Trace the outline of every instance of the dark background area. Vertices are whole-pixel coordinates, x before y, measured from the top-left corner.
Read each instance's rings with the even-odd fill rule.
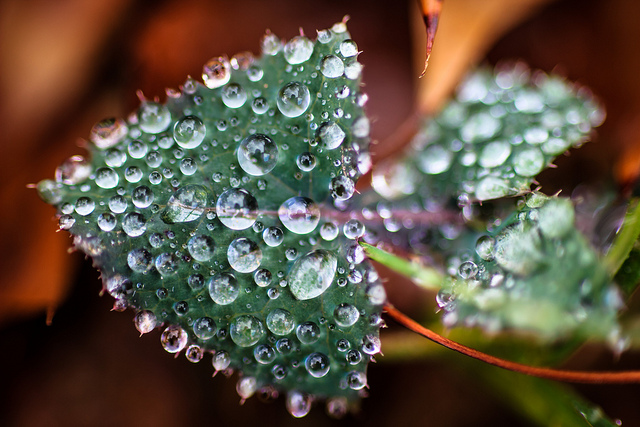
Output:
[[[15,426],[314,425],[353,424],[372,426],[400,425],[495,426],[529,425],[468,370],[459,367],[460,356],[452,354],[409,363],[379,362],[369,368],[370,397],[363,400],[361,412],[336,421],[327,417],[319,404],[302,421],[291,418],[284,408],[284,398],[267,404],[254,397],[240,407],[234,378],[214,377],[209,357],[195,365],[162,351],[158,330],[139,339],[131,312],[111,313],[112,298],[98,296],[101,287],[96,270],[78,254],[67,255],[68,235],[55,232],[54,211],[24,185],[52,176],[55,166],[71,155],[84,153],[77,143],[101,117],[124,116],[137,107],[136,89],[164,100],[164,87],[178,87],[188,75],[200,77],[202,64],[211,57],[248,50],[258,54],[260,38],[267,28],[286,40],[298,34],[298,26],[309,36],[350,14],[349,29],[363,54],[365,92],[369,94],[368,112],[373,119],[372,135],[384,153],[396,150],[383,145],[413,109],[417,77],[414,65],[410,4],[403,2],[351,0],[345,1],[169,1],[0,0],[0,193],[4,204],[0,214],[0,338],[2,377],[0,425]],[[634,0],[560,0],[545,6],[499,40],[487,56],[488,63],[520,57],[535,68],[557,72],[592,88],[605,104],[609,116],[594,142],[557,161],[558,168],[545,172],[540,180],[546,193],[571,189],[581,183],[614,183],[629,180],[638,169],[640,117],[640,47],[640,3]],[[581,386],[577,389],[627,426],[640,425],[640,386]],[[572,361],[576,367],[594,369],[640,368],[640,355],[630,351],[615,365],[611,354],[596,346]],[[410,313],[433,310],[432,295],[415,296],[416,289],[389,282],[391,300]],[[46,308],[57,306],[51,325],[47,326]],[[383,337],[401,328],[393,324]]]

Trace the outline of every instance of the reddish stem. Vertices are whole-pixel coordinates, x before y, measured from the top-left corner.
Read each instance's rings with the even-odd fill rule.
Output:
[[[502,359],[465,346],[442,336],[421,325],[390,305],[385,305],[384,310],[397,322],[412,331],[440,345],[473,358],[498,367],[528,375],[558,381],[597,384],[614,383],[618,384],[627,383],[640,383],[640,371],[601,372],[583,371],[572,371],[530,366]]]

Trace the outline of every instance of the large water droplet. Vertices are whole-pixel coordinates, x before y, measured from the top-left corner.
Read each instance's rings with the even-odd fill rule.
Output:
[[[187,343],[188,339],[188,335],[181,327],[174,325],[169,325],[163,332],[161,336],[161,341],[162,345],[167,352],[172,353],[177,353],[184,349]]]
[[[330,369],[330,365],[328,357],[322,353],[314,352],[309,355],[305,360],[305,368],[309,374],[316,378],[322,378],[328,373]]]
[[[108,232],[113,230],[117,224],[116,217],[112,214],[108,212],[102,212],[98,217],[97,221],[99,228],[103,231]]]
[[[146,249],[142,248],[137,248],[129,252],[127,256],[127,263],[130,268],[134,271],[140,273],[146,273],[152,268],[153,264],[153,258],[151,254]]]
[[[500,198],[513,193],[513,192],[507,181],[498,177],[488,176],[478,182],[475,191],[475,196],[477,200],[482,201]]]
[[[258,214],[258,205],[256,199],[247,191],[241,188],[231,188],[220,195],[216,204],[216,212],[219,219],[224,225],[233,230],[242,230],[251,227],[256,221]]]
[[[145,217],[141,213],[133,212],[128,214],[123,218],[122,223],[122,228],[128,236],[133,237],[137,237],[142,235],[146,230],[146,221]]]
[[[204,139],[206,134],[206,129],[204,124],[201,119],[195,116],[188,116],[182,118],[176,122],[173,132],[174,139],[179,146],[185,149],[192,149],[198,147]]]
[[[241,347],[250,347],[256,344],[261,339],[264,334],[264,328],[260,320],[253,316],[249,315],[240,315],[231,321],[229,328],[230,337],[234,343]]]
[[[487,144],[482,151],[478,161],[481,166],[487,168],[493,168],[502,165],[507,159],[511,153],[511,144],[505,141],[494,141]]]
[[[575,212],[570,200],[566,199],[556,198],[548,201],[544,206],[539,209],[538,224],[544,236],[554,239],[563,237],[569,232],[574,229]]]
[[[485,140],[493,137],[501,129],[502,125],[500,120],[495,118],[488,113],[481,112],[468,118],[460,130],[460,134],[463,141],[468,142],[473,142]]]
[[[433,145],[425,149],[420,155],[418,159],[418,167],[424,172],[428,174],[439,174],[448,170],[452,162],[453,154],[448,150],[438,145]]]
[[[278,147],[271,138],[263,134],[254,134],[244,139],[238,147],[237,156],[241,168],[247,173],[254,176],[261,176],[267,174],[276,166],[278,158]]]
[[[341,303],[334,311],[334,317],[336,324],[342,327],[349,327],[355,324],[359,318],[360,314],[357,308],[351,304],[345,303]]]
[[[131,198],[133,203],[136,207],[141,209],[146,208],[150,206],[154,199],[154,193],[149,187],[145,186],[139,186],[134,189],[132,193],[132,197]]]
[[[228,261],[233,269],[241,273],[249,273],[254,271],[259,267],[262,260],[262,252],[257,244],[252,240],[245,238],[237,238],[230,243],[227,252]]]
[[[95,207],[95,202],[91,199],[87,197],[79,197],[75,204],[75,211],[80,215],[84,216],[88,215],[94,211]]]
[[[199,219],[205,210],[207,203],[207,189],[201,185],[191,184],[180,188],[171,196],[162,215],[162,220],[166,223],[178,223],[189,222]]]
[[[266,228],[263,232],[263,239],[266,244],[271,247],[276,247],[283,243],[284,238],[284,234],[282,230],[278,227],[273,226]]]
[[[199,339],[204,340],[208,340],[214,337],[217,331],[217,327],[215,321],[209,317],[203,317],[198,319],[193,323],[193,327],[194,333]]]
[[[254,350],[254,357],[258,363],[266,365],[271,363],[275,360],[276,356],[275,350],[270,345],[262,344],[257,346]]]
[[[304,172],[308,172],[314,169],[316,165],[316,156],[309,152],[304,152],[297,156],[296,163],[299,169]]]
[[[320,329],[316,323],[312,322],[306,322],[299,325],[296,329],[296,335],[300,342],[304,344],[312,344],[318,341],[320,337]]]
[[[330,189],[331,195],[335,200],[339,201],[343,201],[347,200],[351,198],[355,192],[355,185],[353,181],[349,178],[341,174],[340,176],[333,178],[330,184]]]
[[[195,261],[203,262],[207,261],[212,258],[215,249],[215,245],[214,241],[211,237],[204,235],[195,235],[191,237],[187,244],[187,248],[189,253]]]
[[[303,197],[292,197],[284,202],[280,207],[278,211],[278,215],[284,226],[290,231],[297,234],[306,234],[312,232],[316,227],[320,219],[320,209],[311,199]]]
[[[168,108],[165,106],[156,102],[150,101],[143,101],[137,113],[138,119],[138,124],[141,130],[147,133],[156,134],[165,131],[169,126],[171,122],[171,114]]]
[[[96,184],[101,188],[108,189],[114,188],[118,185],[119,179],[118,175],[112,168],[106,167],[102,167],[97,170],[95,174],[95,180]]]
[[[343,61],[335,55],[327,55],[322,59],[320,67],[321,72],[325,77],[330,78],[335,78],[339,77],[343,75],[345,69]]]
[[[296,36],[287,43],[284,48],[284,56],[287,62],[293,65],[302,63],[308,60],[312,55],[314,48],[313,42],[304,36]]]
[[[477,240],[475,248],[476,252],[480,258],[488,261],[493,259],[493,253],[495,244],[495,240],[490,236],[482,236]]]
[[[162,276],[166,276],[174,274],[177,272],[179,265],[179,260],[177,256],[171,253],[163,253],[156,257],[155,262],[155,266],[157,270]]]
[[[221,371],[225,370],[230,366],[231,360],[230,356],[227,351],[221,350],[214,355],[212,359],[212,365],[216,371]]]
[[[241,107],[246,102],[247,98],[247,94],[243,87],[236,83],[231,83],[222,89],[221,98],[224,105],[228,107],[233,109]]]
[[[223,305],[227,305],[233,303],[239,295],[239,287],[235,276],[229,273],[217,273],[209,280],[208,287],[211,299],[218,304]]]
[[[73,156],[64,161],[55,171],[55,178],[57,182],[69,185],[75,185],[85,180],[91,175],[92,169],[91,163],[81,156]]]
[[[341,42],[340,47],[340,52],[342,56],[346,58],[355,56],[358,52],[358,48],[356,43],[352,40],[348,39]]]
[[[306,416],[309,412],[311,408],[311,397],[304,393],[297,391],[290,391],[287,396],[286,405],[288,411],[292,416],[296,418],[300,418]]]
[[[292,267],[288,275],[289,288],[297,300],[306,300],[318,297],[324,293],[329,287],[334,279],[337,268],[337,258],[332,252],[320,249],[308,253],[297,260]]]
[[[329,121],[324,123],[318,128],[317,133],[317,137],[326,149],[331,150],[338,148],[341,145],[345,138],[346,134],[338,124],[332,121]]]
[[[353,371],[347,375],[347,383],[350,388],[354,390],[359,390],[363,389],[366,385],[366,376],[363,372]]]
[[[149,333],[155,328],[157,324],[157,320],[155,315],[152,311],[146,310],[142,310],[137,313],[134,319],[134,323],[137,330],[142,334]]]
[[[266,322],[267,327],[273,334],[281,336],[286,335],[292,332],[295,326],[295,322],[293,317],[289,311],[282,309],[274,309],[267,315]]]
[[[106,149],[112,147],[117,144],[126,137],[128,130],[126,123],[122,119],[110,118],[111,119],[106,119],[94,125],[90,133],[90,139],[98,149]]]
[[[230,63],[226,57],[217,57],[209,60],[203,67],[202,79],[204,83],[208,88],[213,89],[222,86],[230,81],[231,73]]]
[[[243,377],[238,380],[236,386],[236,390],[238,394],[242,399],[242,401],[246,400],[254,394],[257,389],[257,381],[255,377]]]
[[[278,109],[284,116],[292,118],[298,117],[304,113],[309,107],[311,99],[309,89],[304,85],[298,82],[290,82],[283,86],[280,90],[276,101]]]
[[[513,166],[516,173],[521,176],[529,177],[534,176],[544,169],[544,154],[537,148],[529,148],[515,154],[513,161]]]

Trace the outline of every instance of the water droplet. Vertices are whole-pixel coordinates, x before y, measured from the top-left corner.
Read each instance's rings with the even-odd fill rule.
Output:
[[[344,175],[340,175],[340,176],[333,178],[330,185],[331,196],[337,201],[343,201],[347,200],[351,198],[355,192],[355,186],[354,181]]]
[[[249,80],[253,82],[256,82],[261,80],[264,74],[264,73],[263,69],[256,65],[251,65],[247,70],[247,75]]]
[[[326,410],[329,416],[335,419],[341,419],[347,414],[348,410],[348,403],[346,398],[340,397],[335,398],[331,398],[327,400],[326,406]]]
[[[217,57],[209,60],[203,67],[202,79],[205,85],[210,89],[217,88],[224,85],[230,81],[231,73],[230,63],[226,57]]]
[[[152,311],[146,310],[142,310],[137,313],[134,319],[134,323],[137,330],[142,334],[149,333],[155,328],[157,324],[157,320],[155,315]]]
[[[230,366],[231,360],[229,355],[225,350],[221,350],[214,355],[212,359],[212,365],[216,371],[221,371],[225,370]]]
[[[177,353],[184,349],[187,343],[188,339],[188,335],[181,327],[174,325],[169,325],[163,332],[161,336],[161,341],[162,345],[167,352],[172,353]]]
[[[352,126],[352,132],[354,136],[360,138],[364,138],[368,136],[370,131],[370,124],[369,120],[366,116],[362,116],[355,120]]]
[[[85,216],[90,214],[94,211],[95,207],[95,202],[91,199],[87,197],[80,197],[75,204],[75,211],[80,215]]]
[[[354,390],[359,390],[363,389],[366,385],[366,376],[363,372],[353,371],[347,374],[347,383],[350,388]]]
[[[127,200],[123,197],[119,195],[117,195],[110,198],[108,204],[109,208],[113,213],[117,214],[125,212],[127,208]]]
[[[365,258],[365,253],[363,248],[356,241],[351,244],[347,244],[344,249],[345,253],[345,257],[349,263],[358,264],[362,263]]]
[[[124,174],[126,181],[131,183],[135,183],[139,182],[142,178],[143,177],[143,173],[141,169],[136,166],[129,166],[131,167],[127,167]]]
[[[227,227],[234,230],[242,230],[251,227],[256,221],[258,214],[258,205],[256,199],[247,191],[241,188],[231,188],[220,195],[216,204],[216,212],[219,220]]]
[[[243,87],[236,83],[232,83],[222,88],[221,98],[224,105],[228,107],[233,109],[241,107],[246,102],[247,98],[247,94]]]
[[[254,113],[260,115],[265,113],[268,111],[269,107],[268,101],[265,98],[261,97],[257,97],[259,98],[255,98],[252,102],[251,107]]]
[[[214,240],[210,237],[205,235],[195,235],[191,237],[187,244],[187,248],[189,253],[195,261],[203,262],[207,261],[213,257],[215,246]]]
[[[357,45],[353,40],[349,39],[348,39],[341,42],[340,47],[340,52],[343,57],[353,57],[353,56],[357,55],[358,51]]]
[[[146,221],[145,217],[141,213],[133,212],[128,214],[123,218],[122,223],[122,228],[128,236],[133,237],[137,237],[142,235],[146,230]]]
[[[362,360],[362,354],[359,350],[352,349],[346,352],[345,358],[350,365],[355,365],[359,364]]]
[[[292,232],[298,234],[306,234],[312,232],[316,227],[320,219],[320,209],[311,199],[303,197],[292,197],[284,202],[280,207],[278,211],[278,215],[280,220],[287,229]]]
[[[380,352],[381,345],[379,337],[375,335],[371,334],[366,334],[363,340],[362,351],[369,355],[373,355]]]
[[[529,148],[515,154],[513,161],[513,166],[516,173],[521,176],[528,177],[534,176],[540,172],[544,167],[545,162],[543,153],[537,148]]]
[[[274,349],[270,346],[265,344],[257,345],[254,351],[254,356],[257,362],[265,365],[270,364],[274,361],[276,357],[276,353]]]
[[[287,395],[286,406],[288,411],[293,417],[297,418],[301,418],[307,415],[311,408],[311,398],[308,394],[297,391],[290,391]]]
[[[149,187],[145,186],[139,186],[134,189],[132,193],[132,199],[131,197],[133,203],[136,207],[141,209],[146,208],[150,206],[154,199],[154,193]]]
[[[482,201],[500,198],[513,193],[510,187],[508,181],[503,180],[503,179],[491,176],[487,176],[478,182],[475,191],[475,196],[477,200]]]
[[[103,150],[114,146],[127,136],[128,130],[126,123],[122,119],[110,118],[111,119],[106,119],[94,125],[90,133],[90,139],[96,147]]]
[[[261,339],[264,334],[264,328],[260,320],[253,316],[249,315],[240,315],[231,321],[229,328],[230,337],[234,343],[241,347],[250,347],[256,344]]]
[[[188,157],[183,159],[182,159],[179,166],[180,170],[184,175],[188,176],[192,175],[197,172],[198,167],[196,161],[192,158]]]
[[[330,369],[330,365],[328,357],[322,353],[314,352],[309,355],[305,360],[305,367],[308,373],[312,376],[316,378],[322,378],[328,373]]]
[[[192,149],[198,147],[204,139],[206,134],[206,129],[204,123],[197,116],[188,116],[182,118],[176,122],[173,132],[173,136],[177,144],[184,149]]]
[[[140,273],[146,273],[152,268],[153,264],[153,258],[151,254],[146,249],[142,248],[137,248],[129,252],[127,256],[127,263],[130,268],[134,271]]]
[[[383,285],[380,283],[372,283],[366,290],[366,294],[369,300],[372,305],[383,305],[386,301],[386,292]]]
[[[85,180],[91,175],[92,169],[91,163],[81,156],[73,156],[64,161],[55,171],[55,178],[57,182],[69,185],[75,185]]]
[[[290,82],[283,86],[280,90],[276,101],[278,109],[284,116],[292,118],[301,116],[309,107],[311,99],[309,89],[304,85],[298,82]]]
[[[323,239],[327,241],[331,241],[335,239],[338,235],[339,233],[339,229],[337,225],[335,223],[331,222],[325,222],[320,228],[320,234]]]
[[[257,389],[257,381],[255,377],[243,377],[238,380],[236,386],[236,390],[238,394],[242,399],[243,401],[247,399],[253,395]]]
[[[463,279],[474,279],[478,272],[478,266],[474,262],[470,261],[466,261],[459,265],[458,271],[458,275]]]
[[[353,62],[345,66],[345,73],[344,71],[345,76],[349,79],[354,80],[359,78],[362,71],[362,64],[361,64],[357,62]]]
[[[467,119],[460,130],[461,139],[465,142],[475,142],[489,139],[495,136],[502,126],[501,121],[495,118],[488,113],[481,112],[472,116]]]
[[[156,134],[165,131],[169,126],[171,122],[171,114],[168,108],[165,106],[156,102],[148,101],[143,101],[142,104],[137,113],[138,120],[138,124],[141,130],[147,133]]]
[[[487,144],[482,151],[478,161],[481,166],[487,168],[493,168],[502,165],[507,159],[511,153],[511,144],[505,141],[494,141]]]
[[[343,61],[335,55],[327,55],[321,60],[320,70],[323,75],[328,78],[336,78],[342,76],[344,72],[345,68]]]
[[[448,150],[438,145],[433,145],[428,147],[419,155],[418,162],[418,167],[424,172],[428,174],[439,174],[448,170],[452,162],[453,154]]]
[[[148,145],[143,142],[138,140],[134,140],[129,143],[127,150],[130,156],[135,159],[139,159],[144,158],[148,151]]]
[[[155,266],[158,272],[163,276],[167,276],[176,273],[178,269],[179,265],[179,260],[177,256],[173,254],[169,253],[163,253],[156,257],[155,262]]]
[[[271,138],[263,134],[254,134],[244,139],[238,147],[237,156],[240,167],[247,173],[254,176],[261,176],[268,173],[276,166],[278,158],[278,147]]]
[[[102,167],[97,170],[95,176],[95,181],[98,186],[105,189],[109,189],[114,188],[118,185],[119,179],[118,175],[112,168],[106,167]]]
[[[570,200],[561,198],[557,198],[548,200],[545,205],[539,209],[538,221],[538,225],[544,236],[552,239],[564,237],[569,232],[574,229],[575,212],[572,204]]]
[[[341,303],[334,311],[334,317],[336,324],[342,327],[349,327],[355,324],[359,318],[360,314],[358,310],[355,306],[345,303]]]
[[[306,322],[299,325],[296,329],[296,335],[300,342],[304,344],[312,344],[316,342],[320,337],[320,329],[316,323],[312,322]]]
[[[180,188],[169,198],[167,205],[162,215],[162,220],[166,223],[170,224],[175,223],[181,223],[194,221],[201,217],[206,208],[207,202],[207,189],[201,185],[191,184]]]
[[[289,287],[295,298],[299,300],[306,300],[315,298],[323,294],[329,287],[333,281],[337,268],[337,258],[332,252],[320,249],[308,253],[297,260],[292,267],[288,275]]]
[[[494,249],[495,241],[491,236],[483,236],[477,239],[475,249],[477,254],[484,260],[489,261],[493,259],[493,253]]]
[[[59,228],[62,230],[68,230],[72,228],[75,223],[75,218],[72,217],[74,216],[68,215],[61,215],[59,219]]]
[[[117,224],[116,217],[112,214],[108,212],[102,212],[98,217],[97,222],[100,229],[105,232],[108,232],[113,230]]]
[[[267,315],[266,322],[267,327],[272,333],[276,335],[283,336],[288,334],[292,332],[295,326],[295,322],[293,317],[289,311],[282,309],[274,309]]]
[[[233,303],[238,297],[240,289],[235,276],[229,273],[217,273],[209,280],[208,287],[211,299],[218,304],[223,305],[227,305]]]
[[[214,337],[217,331],[217,326],[215,322],[212,318],[208,317],[203,317],[196,320],[193,324],[193,330],[196,337],[202,340],[208,340]]]
[[[308,172],[314,169],[316,165],[316,158],[313,154],[308,152],[301,153],[303,154],[298,155],[296,159],[296,163],[299,169],[304,172]]]
[[[313,42],[304,36],[296,36],[287,43],[284,48],[284,57],[288,63],[294,65],[302,63],[308,60],[312,55],[314,48]]]
[[[270,271],[266,269],[258,269],[254,274],[254,280],[258,286],[262,287],[266,287],[270,284],[272,279],[272,275]]]
[[[284,238],[284,234],[282,230],[278,227],[273,226],[265,229],[263,233],[263,239],[266,244],[271,247],[276,247],[283,243]]]
[[[204,353],[203,349],[199,346],[194,344],[195,345],[190,345],[187,349],[185,353],[186,358],[192,363],[197,363],[203,359]]]
[[[332,121],[328,121],[323,123],[317,130],[317,137],[326,149],[331,150],[338,148],[341,145],[345,138],[346,134],[338,124]]]
[[[286,377],[287,373],[287,369],[284,367],[280,365],[274,365],[274,366],[271,371],[274,376],[275,379],[280,380],[284,379]]]
[[[241,273],[249,273],[254,271],[259,267],[262,260],[262,252],[257,244],[252,240],[245,238],[237,238],[229,244],[227,252],[228,261],[233,269]]]

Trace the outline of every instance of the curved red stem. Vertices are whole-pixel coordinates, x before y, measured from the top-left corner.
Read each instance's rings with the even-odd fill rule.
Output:
[[[465,346],[442,336],[421,325],[390,305],[385,305],[384,309],[389,316],[408,329],[434,342],[457,352],[498,367],[528,375],[557,381],[598,384],[614,383],[618,384],[629,383],[640,383],[640,371],[601,372],[585,371],[569,371],[550,368],[530,366],[502,359]]]

